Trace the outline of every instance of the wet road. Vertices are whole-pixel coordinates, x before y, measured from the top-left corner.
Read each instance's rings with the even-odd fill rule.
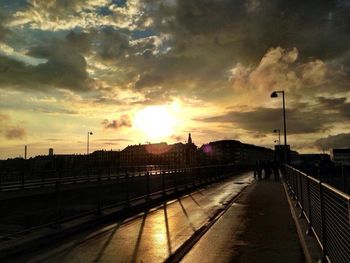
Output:
[[[169,202],[159,207],[124,221],[112,224],[92,230],[86,231],[71,237],[60,243],[25,256],[22,256],[16,259],[11,259],[11,262],[115,262],[162,262],[172,253],[184,243],[193,233],[207,222],[210,217],[217,209],[222,208],[224,203],[229,200],[243,189],[248,184],[252,181],[252,172],[241,174],[212,185],[207,188],[203,188],[181,198]]]
[[[256,181],[247,188],[241,194],[229,208],[202,237],[183,258],[180,262],[185,263],[199,262],[202,263],[231,263],[229,262],[242,263],[250,262],[259,263],[291,263],[306,262],[303,253],[293,219],[291,215],[288,202],[282,184],[274,181],[263,180],[261,181]]]

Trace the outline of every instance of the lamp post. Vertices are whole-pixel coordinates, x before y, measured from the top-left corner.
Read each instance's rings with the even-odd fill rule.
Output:
[[[276,129],[273,131],[274,133],[278,132],[278,145],[280,145],[280,129]],[[276,141],[275,140],[275,142],[276,142]]]
[[[273,91],[271,94],[271,98],[276,98],[278,97],[278,93],[280,93],[282,94],[283,106],[283,115],[284,133],[284,145],[285,159],[285,163],[288,163],[287,156],[287,142],[286,125],[286,121],[285,104],[285,92],[283,91]]]
[[[87,135],[87,156],[89,153],[89,136],[94,134],[92,132],[88,132]]]

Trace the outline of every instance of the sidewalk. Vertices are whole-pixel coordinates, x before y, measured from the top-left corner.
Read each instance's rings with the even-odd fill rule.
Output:
[[[229,209],[198,242],[187,255],[183,258],[182,262],[245,262],[285,262],[305,262],[304,256],[299,241],[295,225],[288,204],[283,186],[280,182],[268,181],[261,180],[255,182],[244,190],[241,195]]]

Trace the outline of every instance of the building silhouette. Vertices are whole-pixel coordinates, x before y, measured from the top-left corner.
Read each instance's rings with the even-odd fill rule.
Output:
[[[254,164],[259,160],[273,160],[274,156],[274,151],[270,149],[263,147],[242,143],[236,140],[221,140],[219,141],[211,142],[207,144],[202,145],[199,150],[200,151],[199,155],[200,157],[201,163],[206,164],[245,164],[249,165]]]
[[[335,149],[331,149],[331,159],[333,162],[345,165],[350,165],[350,148],[333,148]]]
[[[186,144],[180,143],[170,144],[170,145],[165,142],[151,144],[151,143],[146,144],[132,145],[127,146],[120,154],[120,165],[123,166],[148,165],[174,165],[181,166],[192,165],[196,164],[198,160],[197,147],[192,141],[191,134],[189,134],[188,140]]]

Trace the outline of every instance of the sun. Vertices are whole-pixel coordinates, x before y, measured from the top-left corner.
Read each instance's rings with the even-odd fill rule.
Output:
[[[134,126],[139,130],[146,135],[148,139],[161,139],[171,135],[174,133],[174,128],[176,121],[175,117],[167,106],[148,106],[136,112],[134,119]]]

